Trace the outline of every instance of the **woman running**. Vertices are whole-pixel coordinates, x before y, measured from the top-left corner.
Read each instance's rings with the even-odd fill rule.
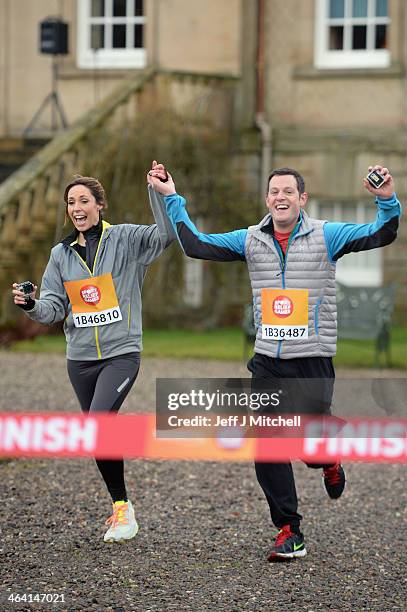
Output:
[[[13,284],[14,303],[23,309],[30,318],[47,325],[63,320],[67,346],[67,368],[69,377],[83,412],[95,414],[105,412],[117,413],[135,381],[139,370],[142,346],[141,289],[148,265],[154,261],[173,240],[174,234],[163,205],[150,186],[149,195],[156,225],[139,225],[127,224],[111,225],[102,219],[102,212],[107,206],[104,188],[96,178],[78,176],[65,187],[64,198],[66,214],[74,226],[73,232],[53,248],[42,279],[39,299],[35,298],[37,286]],[[113,513],[106,523],[110,526],[104,537],[105,543],[132,539],[139,530],[132,503],[128,498],[125,484],[123,460],[111,460],[97,458],[96,462],[113,501]]]

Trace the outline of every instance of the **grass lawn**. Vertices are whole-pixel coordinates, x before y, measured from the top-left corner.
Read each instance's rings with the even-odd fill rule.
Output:
[[[243,359],[243,336],[240,328],[228,328],[205,332],[194,332],[182,330],[145,330],[143,341],[144,347],[143,356],[149,356],[184,358],[194,358],[238,361]],[[343,340],[338,342],[338,351],[335,361],[335,366],[350,367],[372,367],[374,363],[374,345],[373,341],[355,340]],[[41,336],[32,341],[24,341],[16,343],[12,348],[13,351],[28,352],[54,352],[63,354],[65,350],[65,340],[63,336]],[[407,328],[398,328],[392,329],[392,359],[393,367],[407,369]]]

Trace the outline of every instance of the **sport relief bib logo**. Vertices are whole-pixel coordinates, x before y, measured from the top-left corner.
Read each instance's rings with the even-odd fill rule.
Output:
[[[280,295],[274,299],[273,304],[273,312],[277,317],[284,318],[288,317],[292,314],[293,310],[293,302],[289,297]]]
[[[262,288],[261,293],[262,325],[262,338],[273,340],[295,340],[308,338],[308,290],[302,289],[278,289]]]
[[[68,281],[64,283],[72,308],[72,315],[75,327],[92,327],[114,323],[122,320],[122,316],[112,277],[110,273],[88,279],[84,279],[76,281]]]
[[[93,285],[85,285],[81,290],[81,297],[86,304],[98,304],[100,301],[101,294],[99,289]]]
[[[101,293],[97,286],[91,285],[86,285],[80,289],[80,294],[83,301],[87,304],[99,304],[101,297]]]

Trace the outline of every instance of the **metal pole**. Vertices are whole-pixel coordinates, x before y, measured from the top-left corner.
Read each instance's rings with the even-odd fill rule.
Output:
[[[58,102],[57,97],[57,60],[56,55],[52,55],[52,92],[53,102],[51,105],[51,128],[53,134],[57,131],[57,114],[56,114]]]

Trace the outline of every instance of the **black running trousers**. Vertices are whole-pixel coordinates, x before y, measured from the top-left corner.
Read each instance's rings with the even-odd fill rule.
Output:
[[[252,375],[252,391],[263,391],[271,388],[275,389],[281,387],[286,391],[289,398],[285,405],[290,408],[285,411],[284,406],[279,406],[278,411],[282,414],[290,412],[297,414],[330,414],[335,375],[332,358],[328,357],[316,357],[285,359],[273,358],[256,352],[249,361],[247,366]],[[293,531],[299,531],[299,527],[302,516],[297,512],[298,502],[293,471],[291,462],[280,463],[264,462],[255,462],[256,476],[268,502],[272,521],[278,529],[289,523]],[[333,466],[331,464],[306,464],[311,468],[321,468]],[[284,379],[289,379],[285,386]]]
[[[140,367],[140,352],[134,352],[96,361],[87,361],[67,360],[67,368],[69,377],[80,404],[82,411],[86,413],[117,413],[135,381]],[[124,464],[123,459],[114,460],[97,458],[96,462],[113,501],[123,500],[127,501],[127,496],[124,478]]]

